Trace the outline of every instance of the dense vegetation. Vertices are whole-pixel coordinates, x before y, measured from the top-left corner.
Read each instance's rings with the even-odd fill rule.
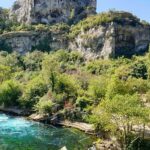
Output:
[[[145,127],[150,124],[149,120],[150,114],[149,106],[150,100],[150,52],[144,56],[134,56],[132,59],[120,58],[113,60],[106,60],[100,59],[92,60],[86,60],[83,55],[75,51],[69,52],[66,50],[60,50],[50,53],[38,51],[34,51],[25,55],[21,55],[17,53],[10,53],[3,51],[5,46],[0,44],[0,105],[7,107],[16,107],[28,110],[30,112],[52,115],[57,113],[61,115],[61,118],[78,121],[82,121],[94,124],[98,133],[103,132],[105,136],[108,135],[115,135],[120,141],[124,147],[129,149],[133,146],[135,142],[144,138]],[[72,38],[84,30],[114,21],[120,24],[122,24],[129,21],[134,27],[139,21],[138,19],[129,13],[119,13],[111,11],[108,13],[99,14],[88,18],[75,25],[70,26],[66,24],[57,24],[53,26],[43,25],[20,25],[17,23],[7,20],[8,16],[8,10],[4,10],[0,9],[0,33],[2,34],[13,31],[34,31],[45,32],[49,31],[58,32],[62,31],[67,33],[67,37]],[[141,127],[140,132],[132,132],[135,126]]]
[[[150,56],[149,52],[146,56],[138,57],[133,57],[132,59],[120,58],[113,60],[103,60],[99,59],[95,60],[85,60],[84,56],[77,52],[68,52],[65,50],[59,50],[59,51],[50,53],[50,54],[37,51],[22,56],[16,53],[9,54],[6,52],[1,51],[0,56],[0,103],[7,107],[17,106],[28,110],[34,112],[51,115],[57,112],[65,119],[82,121],[87,122],[94,123],[97,130],[105,133],[106,136],[109,133],[114,134],[122,141],[123,145],[130,146],[131,140],[133,140],[135,135],[132,130],[134,125],[143,125],[142,131],[135,136],[138,137],[144,137],[144,128],[149,122],[149,115],[150,113],[148,107],[150,95]]]

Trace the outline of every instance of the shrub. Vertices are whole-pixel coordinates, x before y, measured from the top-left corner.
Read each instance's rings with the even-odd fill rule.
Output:
[[[131,66],[132,71],[131,74],[133,77],[147,79],[148,77],[148,69],[145,62],[141,60],[138,60],[134,62]]]
[[[54,105],[52,101],[48,100],[46,96],[45,96],[41,98],[38,103],[34,106],[35,110],[36,111],[41,114],[51,114],[52,112],[53,105]]]
[[[55,88],[55,92],[59,94],[60,93],[65,93],[69,96],[73,96],[74,97],[75,96],[76,98],[77,92],[77,88],[76,84],[71,76],[64,74],[61,75],[60,74],[57,80]]]
[[[95,61],[88,62],[86,66],[87,71],[93,74],[100,75],[108,72],[109,70],[112,66],[112,64],[110,60],[93,60]]]
[[[47,90],[47,86],[44,82],[42,78],[43,77],[38,76],[34,78],[30,81],[24,86],[23,97],[22,95],[21,101],[22,105],[28,108],[32,108],[33,106],[34,105],[39,101],[40,97],[41,97],[46,93],[48,89]]]
[[[88,90],[89,95],[91,96],[95,103],[96,103],[101,100],[101,99],[105,97],[106,92],[108,83],[108,79],[104,77],[98,77],[94,79],[91,79]]]
[[[26,70],[31,71],[36,71],[41,70],[42,66],[42,61],[44,57],[45,54],[43,52],[37,51],[35,51],[31,53],[27,53],[23,59],[23,63]]]
[[[76,107],[80,107],[81,109],[82,110],[87,107],[87,106],[92,104],[92,102],[89,98],[85,97],[78,97],[76,101]]]
[[[0,104],[4,104],[4,106],[15,106],[19,104],[19,100],[18,102],[20,95],[21,97],[21,89],[18,83],[14,82],[16,81],[8,80],[10,81],[3,82],[1,86],[0,87]]]
[[[7,66],[1,65],[0,66],[0,83],[2,83],[4,81],[9,79],[11,74],[11,68]]]
[[[112,11],[108,11],[110,12],[98,14],[93,16],[91,16],[81,21],[77,24],[73,26],[72,26],[70,34],[69,32],[69,37],[73,39],[76,36],[80,33],[81,33],[81,29],[82,31],[86,31],[91,28],[95,28],[100,25],[105,25],[111,22],[117,22],[119,24],[124,24],[124,22],[128,22],[130,24],[134,26],[139,22],[139,19],[135,16],[134,16],[130,13],[126,12]],[[130,23],[129,21],[130,19]]]

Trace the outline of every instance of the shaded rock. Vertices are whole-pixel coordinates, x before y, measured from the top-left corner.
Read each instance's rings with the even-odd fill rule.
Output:
[[[25,110],[17,108],[18,107],[5,108],[1,106],[0,107],[0,111],[6,113],[19,116],[28,116],[31,112],[29,110]]]
[[[124,25],[120,25],[116,23],[108,23],[110,24],[102,25],[97,26],[99,27],[94,27],[86,31],[82,32],[72,41],[70,41],[69,48],[72,50],[76,50],[81,52],[88,58],[95,58],[99,57],[107,59],[108,58],[121,56],[130,57],[133,55],[138,55],[143,54],[148,51],[150,40],[150,27],[146,27],[141,25],[136,26]]]

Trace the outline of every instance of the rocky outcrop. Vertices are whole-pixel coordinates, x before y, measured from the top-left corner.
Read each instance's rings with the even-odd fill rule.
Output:
[[[111,54],[112,56],[115,50],[115,31],[114,26],[113,24],[109,24],[105,26],[103,26],[101,25],[95,28],[95,27],[92,28],[87,31],[82,31],[74,40],[70,41],[69,46],[70,49],[72,50],[76,50],[82,52],[84,55],[85,53],[86,58],[97,57],[101,56],[102,57],[110,57]]]
[[[7,50],[9,46],[9,48],[10,50],[17,51],[17,52],[22,54],[27,52],[31,50],[32,46],[35,45],[35,41],[36,33],[34,32],[12,32],[8,33],[5,34],[1,35],[0,36],[0,45],[4,44],[3,45],[3,50]]]
[[[121,146],[120,145],[117,141],[110,141],[112,140],[108,141],[104,140],[106,141],[102,141],[101,143],[97,143],[96,146],[96,150],[122,150]]]
[[[74,25],[70,26],[66,25],[66,29],[62,28],[57,30],[57,25],[49,26],[43,25],[44,30],[36,30],[37,25],[31,25],[35,30],[30,31],[26,31],[5,33],[0,36],[0,50],[11,50],[16,51],[23,54],[29,51],[36,50],[48,51],[62,49],[72,50],[76,50],[83,53],[87,58],[106,58],[104,59],[119,57],[121,56],[130,57],[134,55],[138,55],[143,54],[148,51],[150,40],[150,25],[141,23],[139,19],[131,14],[126,12],[110,12],[106,13],[100,14],[93,16],[91,16],[84,20]],[[95,1],[90,0],[85,4],[95,3]],[[19,11],[24,12],[21,7],[15,10]],[[81,6],[86,3],[83,0],[80,5]],[[47,0],[42,2],[46,3],[51,2]],[[16,2],[17,4],[22,2],[21,0]],[[21,16],[19,14],[18,16],[19,22]],[[76,3],[79,1],[69,1]],[[41,18],[40,13],[38,18]],[[40,5],[41,1],[39,0]],[[29,0],[25,2],[29,2]],[[59,24],[60,26],[63,24]]]
[[[30,110],[20,109],[16,107],[4,108],[6,107],[0,106],[0,112],[4,112],[4,113],[18,116],[27,116],[31,113]]]
[[[80,51],[85,54],[86,57],[98,57],[105,58],[116,57],[120,56],[131,57],[132,55],[141,54],[145,53],[148,50],[150,41],[150,27],[148,26],[140,25],[140,24],[135,26],[131,25],[122,25],[115,22],[112,22],[104,25],[100,25],[97,27],[90,28],[89,30],[85,31],[83,31],[76,37],[70,42],[69,47],[71,49]]]
[[[16,1],[11,9],[10,14],[10,19],[14,19],[18,22],[21,23],[32,24],[36,24],[41,23],[48,24],[62,22],[70,22],[68,21],[76,22],[91,14],[97,13],[96,12],[96,0],[51,0],[16,0]]]
[[[48,51],[62,49],[66,49],[68,44],[65,36],[63,32],[58,32],[60,33],[54,32],[49,32],[23,31],[20,31],[16,32],[11,32],[0,35],[0,49],[2,50],[11,51],[15,51],[19,53],[24,54],[31,51],[35,50]]]

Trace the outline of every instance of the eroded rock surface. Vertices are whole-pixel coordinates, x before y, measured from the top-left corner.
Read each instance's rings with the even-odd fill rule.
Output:
[[[62,49],[66,49],[68,44],[67,41],[64,36],[64,33],[62,32],[56,33],[58,32],[43,32],[27,31],[19,31],[17,32],[13,32],[7,33],[0,35],[0,46],[1,50],[6,50],[6,51],[10,50],[11,51],[15,51],[19,53],[24,54],[31,51],[35,50],[48,51]]]
[[[149,47],[150,39],[150,24],[143,24],[138,18],[127,12],[110,12],[106,13],[100,14],[86,18],[88,19],[83,20],[78,23],[71,26],[67,24],[67,29],[61,28],[61,30],[50,30],[52,26],[42,25],[43,30],[36,30],[37,25],[30,25],[35,27],[35,30],[16,32],[5,33],[0,36],[0,50],[6,50],[11,49],[20,53],[25,53],[29,51],[35,50],[46,50],[46,51],[63,49],[70,50],[76,50],[82,52],[88,59],[93,58],[106,58],[104,59],[119,57],[123,56],[127,57],[131,57],[134,55],[139,55],[143,54],[148,51]],[[19,22],[32,23],[33,19],[37,23],[41,23],[43,16],[47,19],[47,12],[46,14],[48,8],[52,9],[59,6],[61,11],[65,10],[62,4],[64,2],[65,7],[72,4],[71,8],[72,7],[82,6],[84,8],[90,5],[94,7],[96,0],[91,0],[83,1],[78,4],[79,1],[65,1],[61,1],[56,0],[57,4],[56,7],[53,3],[53,0],[43,0],[41,3],[41,0],[36,1],[26,0],[19,0],[14,4],[11,14],[14,10],[14,14],[18,14],[17,18]],[[62,12],[55,19],[56,22],[63,21],[63,18],[69,19],[67,15],[71,11],[69,10]],[[22,10],[28,6],[33,6],[29,3],[31,3],[35,5],[32,8],[28,7],[28,9]],[[53,22],[50,18],[47,23]],[[57,28],[56,23],[52,28]],[[47,8],[47,9],[41,10],[41,7]],[[45,15],[40,15],[45,11]],[[54,5],[51,7],[50,3]],[[79,18],[77,14],[76,19]],[[31,15],[29,13],[31,9]],[[49,14],[51,14],[51,10]]]
[[[41,23],[48,24],[62,22],[70,22],[68,21],[76,22],[91,14],[97,13],[96,12],[96,0],[51,0],[16,0],[10,12],[10,19],[17,19],[15,20],[21,23],[32,24],[36,24]]]
[[[88,58],[95,57],[99,57],[107,59],[108,58],[121,56],[130,57],[134,55],[138,55],[143,54],[148,51],[150,40],[150,26],[145,26],[141,24],[140,23],[135,25],[126,23],[125,21],[125,24],[121,24],[116,22],[111,22],[104,25],[100,25],[95,27],[93,27],[86,31],[82,31],[71,41],[70,42],[69,47],[70,49],[79,51],[83,53]]]

